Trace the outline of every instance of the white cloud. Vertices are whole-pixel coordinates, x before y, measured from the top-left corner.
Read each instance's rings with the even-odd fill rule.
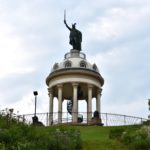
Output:
[[[140,32],[137,30],[141,30],[140,28],[144,29],[143,25],[146,23],[150,24],[149,20],[146,19],[150,16],[150,11],[149,6],[144,6],[140,8],[126,8],[116,7],[106,10],[106,11],[103,16],[97,16],[94,21],[88,24],[86,31],[87,33],[85,34],[89,35],[89,40],[107,41],[114,40],[121,38],[124,36],[128,36],[130,38],[129,36],[133,34],[135,34],[135,32]]]
[[[1,24],[0,27],[0,48],[1,52],[0,59],[0,69],[1,71],[0,78],[3,78],[9,75],[9,76],[13,74],[21,74],[33,72],[35,70],[31,67],[33,66],[27,66],[25,65],[28,58],[29,57],[27,53],[23,48],[22,42],[20,38],[15,34],[15,29],[13,29],[13,27],[6,24]]]

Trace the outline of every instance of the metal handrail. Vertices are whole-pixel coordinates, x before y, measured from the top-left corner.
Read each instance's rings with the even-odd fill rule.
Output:
[[[67,52],[69,53],[66,53],[64,56],[65,59],[72,57],[76,57],[73,55],[74,53]],[[75,53],[76,54],[77,54],[77,56],[81,58],[86,59],[86,55],[84,53],[80,52],[78,53]]]
[[[103,124],[105,125],[103,126],[116,126],[129,125],[142,124],[143,122],[149,120],[141,117],[139,117],[131,116],[119,114],[107,113],[101,113],[99,114]],[[38,113],[36,114],[39,119],[45,126],[48,126],[49,124],[49,118],[52,114],[46,113]],[[62,115],[62,124],[65,123],[65,124],[73,122],[72,121],[72,116],[67,112],[63,112]],[[34,114],[24,114],[26,115],[22,115],[22,117],[19,117],[21,121],[21,118],[23,118],[24,122],[28,123],[26,124],[31,124],[32,122],[32,116],[33,118]],[[87,124],[90,122],[87,119],[87,112],[81,112],[79,113],[83,115],[83,122],[78,124]],[[58,112],[53,112],[53,119],[53,124],[58,124]]]

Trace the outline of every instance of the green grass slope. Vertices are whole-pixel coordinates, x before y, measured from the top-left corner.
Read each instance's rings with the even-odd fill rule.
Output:
[[[126,150],[125,146],[121,144],[118,140],[112,139],[109,138],[109,134],[110,130],[118,127],[108,127],[94,126],[85,126],[81,127],[74,127],[80,130],[81,134],[81,138],[83,142],[83,149],[86,150]],[[123,128],[125,127],[120,127],[119,128]]]
[[[0,150],[6,150],[13,149],[13,144],[15,150],[17,150],[16,147],[18,147],[18,150],[35,150],[33,149],[40,150],[44,148],[44,146],[51,147],[54,143],[56,146],[59,141],[61,145],[61,140],[72,149],[71,147],[74,142],[72,142],[72,144],[69,140],[71,139],[72,141],[76,138],[76,142],[81,142],[77,140],[79,139],[77,138],[81,138],[82,143],[82,149],[85,150],[127,150],[128,148],[121,141],[116,138],[109,138],[110,133],[112,130],[119,129],[124,130],[129,129],[134,132],[134,130],[140,127],[134,126],[113,127],[91,126],[74,126],[68,125],[70,126],[64,125],[47,127],[33,126],[23,125],[25,124],[14,122],[16,121],[8,121],[7,119],[0,117]],[[79,133],[75,131],[80,131],[80,136],[76,137],[76,133],[77,135]],[[68,140],[68,143],[64,140],[65,138]],[[59,138],[56,141],[55,138]],[[56,150],[59,150],[59,148],[56,148]],[[62,131],[64,133],[61,135]],[[59,131],[58,133],[56,132]]]

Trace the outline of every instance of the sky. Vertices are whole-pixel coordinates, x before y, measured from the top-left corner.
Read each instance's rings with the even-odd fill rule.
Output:
[[[37,105],[37,112],[48,112],[48,105],[49,101],[46,83],[45,80],[48,75],[49,74],[54,63],[63,61],[65,53],[69,52],[72,47],[69,44],[69,32],[63,23],[64,9],[66,9],[66,18],[69,25],[76,22],[77,23],[77,27],[82,33],[83,38],[82,47],[82,51],[86,54],[88,62],[96,63],[105,81],[101,99],[101,108],[102,112],[130,115],[147,118],[148,114],[149,114],[147,100],[150,96],[150,58],[150,1],[148,0],[92,0],[79,0],[77,1],[71,0],[5,0],[0,0],[0,110],[7,108],[14,108],[14,111],[20,114],[27,114],[34,113],[34,98],[33,91],[38,90]],[[85,106],[81,104],[80,108],[85,107]]]

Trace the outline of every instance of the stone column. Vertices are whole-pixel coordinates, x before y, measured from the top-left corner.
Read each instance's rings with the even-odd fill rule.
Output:
[[[102,89],[98,89],[97,91],[96,104],[96,109],[100,114],[101,112],[101,95]]]
[[[90,84],[88,84],[88,100],[87,105],[88,103],[87,117],[88,121],[90,121],[92,117],[92,87],[94,87]]]
[[[48,88],[49,102],[49,126],[53,124],[53,92],[52,88]]]
[[[77,99],[77,91],[78,83],[72,83],[73,89],[73,106],[72,117],[72,121],[73,123],[77,123],[78,111],[78,106],[77,102],[78,104]]]
[[[88,122],[88,96],[85,101],[86,101],[87,107],[87,124]]]
[[[62,123],[62,84],[60,84],[56,87],[58,87],[58,123]]]

